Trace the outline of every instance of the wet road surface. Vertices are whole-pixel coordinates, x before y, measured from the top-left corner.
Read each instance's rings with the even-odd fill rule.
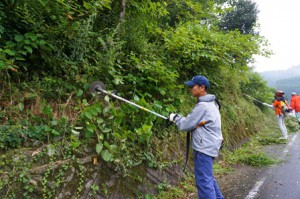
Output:
[[[270,167],[265,167],[257,168],[259,167],[241,166],[241,168],[236,168],[236,172],[220,178],[218,181],[225,199],[300,199],[300,132],[296,134],[290,135],[287,144],[283,144],[266,146],[266,153],[281,160],[281,162]]]
[[[249,195],[245,198],[250,199],[272,199],[276,198],[281,199],[300,199],[300,137],[299,133],[292,137],[287,146],[282,153],[281,158],[283,162],[275,166],[271,167],[257,183],[256,185],[257,189],[253,193],[257,193],[254,195]],[[258,184],[261,183],[261,185]]]

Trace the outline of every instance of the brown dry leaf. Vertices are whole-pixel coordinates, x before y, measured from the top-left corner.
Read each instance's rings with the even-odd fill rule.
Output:
[[[66,15],[67,19],[72,20],[73,20],[73,17],[68,13],[66,13]]]

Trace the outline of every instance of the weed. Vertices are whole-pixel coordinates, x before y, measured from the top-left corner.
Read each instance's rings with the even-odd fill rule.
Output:
[[[213,168],[214,174],[217,175],[222,174],[226,174],[230,173],[234,171],[233,168],[232,168],[227,165],[226,164],[225,162],[222,161],[214,163]]]
[[[278,160],[276,160],[266,155],[257,144],[255,141],[251,141],[251,142],[244,145],[233,152],[225,151],[223,151],[225,159],[228,163],[234,165],[240,163],[252,166],[265,166],[273,164],[278,162]]]
[[[257,154],[251,154],[244,156],[243,156],[238,160],[241,162],[248,165],[253,166],[265,166],[273,164],[279,162],[276,160],[271,158],[265,154],[263,153],[259,153]]]
[[[164,181],[162,182],[161,183],[157,185],[157,189],[159,193],[168,189],[170,185],[169,185]]]
[[[95,184],[91,185],[89,196],[96,196],[97,194],[100,190],[99,186],[97,185],[93,185]]]
[[[287,142],[284,140],[278,139],[278,137],[257,137],[257,141],[261,144],[264,145],[277,144],[281,144]]]
[[[196,188],[194,184],[194,179],[193,175],[188,175],[184,180],[177,185],[175,186],[169,186],[168,189],[165,190],[160,192],[158,196],[155,198],[160,199],[179,198],[185,198],[189,195],[196,192]]]

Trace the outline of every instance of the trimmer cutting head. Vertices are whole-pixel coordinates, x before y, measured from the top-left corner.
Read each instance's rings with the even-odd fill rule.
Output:
[[[97,93],[102,91],[100,90],[105,90],[106,88],[105,84],[103,82],[99,81],[96,81],[91,84],[89,89],[92,94],[96,94]]]

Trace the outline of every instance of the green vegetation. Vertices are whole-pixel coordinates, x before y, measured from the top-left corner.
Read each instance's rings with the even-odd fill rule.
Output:
[[[247,146],[239,148],[236,150],[231,154],[226,154],[231,152],[225,152],[225,160],[230,164],[234,165],[240,163],[238,164],[243,164],[253,166],[265,166],[273,164],[279,162],[275,160],[266,155],[264,152],[262,152],[260,148],[256,146],[249,144],[247,144]]]
[[[179,183],[176,187],[174,186],[167,186],[166,189],[160,191],[158,196],[154,198],[159,199],[178,198],[189,198],[189,196],[195,195],[197,191],[195,186],[194,177],[193,175],[188,175],[185,180]]]
[[[228,25],[225,19],[232,10],[223,8],[227,0],[180,0],[156,1],[146,0],[142,2],[134,0],[128,1],[94,0],[83,1],[47,0],[5,0],[0,3],[0,146],[1,161],[0,195],[10,198],[21,196],[28,199],[37,195],[51,199],[67,186],[73,187],[72,193],[79,197],[84,191],[86,180],[84,174],[86,167],[84,157],[92,157],[94,164],[100,163],[103,168],[103,180],[110,179],[109,175],[115,171],[117,176],[127,176],[130,182],[143,182],[143,173],[138,168],[142,166],[155,169],[162,169],[182,161],[182,157],[168,155],[168,153],[177,154],[183,142],[183,135],[174,132],[174,128],[166,128],[163,120],[118,101],[114,101],[107,97],[100,98],[89,93],[88,88],[93,81],[100,80],[107,84],[107,90],[117,90],[119,95],[166,116],[172,112],[189,113],[195,101],[189,96],[182,83],[198,73],[207,76],[211,82],[211,92],[217,96],[222,104],[223,130],[226,147],[234,148],[250,136],[262,130],[263,126],[274,123],[267,119],[270,111],[253,103],[244,97],[245,93],[264,101],[272,99],[272,92],[261,78],[249,65],[252,61],[254,54],[269,55],[264,49],[266,42],[259,34],[249,34],[256,24],[256,10],[247,14],[253,15],[246,32],[233,28],[225,30],[221,28]],[[108,187],[108,183],[91,185],[90,193],[107,196],[115,187]],[[66,175],[77,177],[70,185],[65,185]],[[33,176],[38,168],[40,177]],[[131,194],[138,195],[138,189]],[[165,189],[162,184],[159,189]]]
[[[249,141],[248,141],[237,149],[232,152],[228,150],[223,150],[221,154],[223,159],[226,163],[234,165],[239,164],[244,164],[252,166],[265,166],[273,164],[279,161],[275,159],[266,154],[263,150],[263,145],[282,144],[286,144],[286,140],[280,140],[281,134],[280,129],[276,126],[266,128],[261,132],[251,137]],[[285,121],[289,134],[293,134],[299,130],[299,126],[297,123],[296,119],[291,117],[286,117]]]

